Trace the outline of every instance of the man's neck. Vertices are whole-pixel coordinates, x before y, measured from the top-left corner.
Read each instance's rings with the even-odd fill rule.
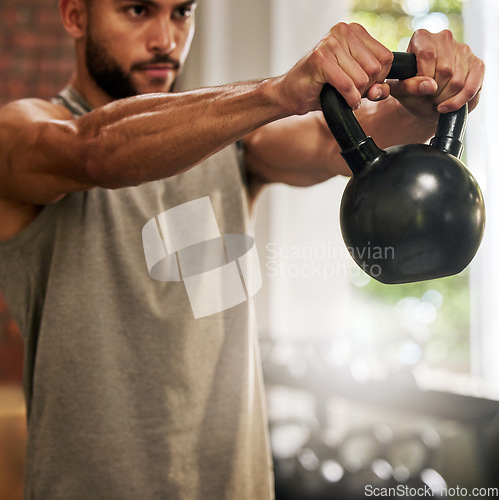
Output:
[[[106,105],[113,101],[113,99],[99,87],[89,73],[86,67],[80,64],[77,67],[71,78],[70,83],[77,92],[81,94],[93,109]]]

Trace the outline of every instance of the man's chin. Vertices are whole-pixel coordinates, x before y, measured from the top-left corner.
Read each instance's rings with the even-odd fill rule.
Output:
[[[164,93],[171,92],[174,86],[175,81],[171,82],[170,80],[166,79],[155,79],[155,81],[151,81],[146,83],[140,83],[142,84],[137,83],[136,88],[139,94]]]

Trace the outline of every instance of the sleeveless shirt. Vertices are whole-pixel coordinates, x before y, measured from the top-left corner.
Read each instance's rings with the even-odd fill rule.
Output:
[[[196,500],[264,500],[274,497],[262,376],[251,300],[203,318],[194,318],[183,281],[157,281],[150,277],[144,256],[142,229],[149,220],[165,210],[208,196],[221,233],[250,233],[246,187],[237,145],[230,146],[183,174],[133,187],[110,190],[97,187],[84,192],[70,193],[54,204],[47,205],[29,226],[9,240],[0,243],[0,285],[25,341],[24,385],[28,415],[28,440],[25,493],[29,500]],[[67,107],[76,117],[91,110],[89,104],[69,86],[59,95],[56,102]]]

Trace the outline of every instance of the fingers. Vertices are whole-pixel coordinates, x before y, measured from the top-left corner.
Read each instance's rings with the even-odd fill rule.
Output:
[[[393,59],[393,54],[383,45],[371,36],[364,27],[356,23],[351,23],[348,27],[355,36],[355,39],[361,43],[353,43],[349,44],[349,49],[352,56],[358,61],[361,66],[370,76],[378,78],[383,81],[391,67]]]
[[[457,110],[467,102],[472,101],[481,89],[485,70],[483,62],[473,54],[470,48],[465,44],[457,42],[450,31],[446,30],[436,34],[432,34],[425,30],[418,30],[414,34],[409,45],[408,51],[416,54],[418,67],[418,76],[430,77],[437,83],[437,88],[431,95],[430,101],[435,105],[440,113]],[[408,81],[404,88],[408,93],[414,96],[415,86]]]
[[[323,63],[321,67],[321,83],[329,83],[338,90],[353,109],[357,109],[360,105],[362,95],[369,82],[369,77],[360,64],[352,57],[350,53],[338,40],[334,38],[326,41],[321,49],[323,52]]]
[[[438,106],[438,111],[442,113],[456,110],[463,106],[466,102],[472,101],[481,89],[483,82],[485,68],[484,67],[484,62],[472,55],[467,58],[463,57],[459,59],[459,64],[456,64],[456,69],[454,74],[442,91],[435,102]],[[471,110],[474,106],[470,105]]]
[[[416,55],[418,70],[417,76],[402,82],[390,82],[390,87],[384,81],[393,61],[393,53],[369,35],[365,28],[355,23],[339,23],[320,41],[318,45],[283,78],[283,100],[290,104],[284,105],[297,115],[320,109],[319,95],[324,84],[329,83],[339,91],[351,108],[356,109],[360,106],[362,96],[372,100],[386,99],[390,92],[411,112],[421,117],[434,118],[438,112],[456,111],[468,101],[471,109],[476,105],[484,76],[484,63],[473,54],[468,46],[457,42],[450,31],[446,30],[436,34],[423,30],[416,31],[411,39],[408,50]]]
[[[398,98],[408,96],[417,96],[421,97],[426,96],[434,96],[438,90],[438,84],[433,78],[416,76],[416,77],[405,80],[389,80],[390,92],[393,97]]]
[[[351,24],[340,23],[334,27],[315,49],[316,57],[320,57],[320,77],[323,83],[329,83],[336,88],[352,108],[357,109],[360,105],[361,99],[365,94],[369,98],[379,99],[387,97],[388,87],[381,85],[372,88],[374,84],[382,84],[390,68],[393,57],[392,53],[368,34],[363,27],[355,23]]]
[[[383,100],[389,97],[391,90],[389,85],[386,82],[382,84],[375,84],[367,91],[366,96],[369,100],[374,101]]]

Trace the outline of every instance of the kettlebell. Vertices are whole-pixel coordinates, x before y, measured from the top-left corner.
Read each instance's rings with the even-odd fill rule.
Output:
[[[471,262],[481,243],[485,224],[485,210],[483,198],[479,185],[460,159],[467,115],[467,104],[457,111],[440,115],[435,136],[429,144],[413,144],[394,146],[382,151],[364,132],[357,121],[353,112],[339,92],[327,83],[321,93],[321,105],[327,124],[341,149],[341,153],[353,174],[346,187],[341,200],[340,215],[341,231],[346,247],[356,263],[371,277],[385,284],[408,283],[450,276],[459,273]],[[418,74],[415,54],[396,52],[387,79],[406,79]]]

